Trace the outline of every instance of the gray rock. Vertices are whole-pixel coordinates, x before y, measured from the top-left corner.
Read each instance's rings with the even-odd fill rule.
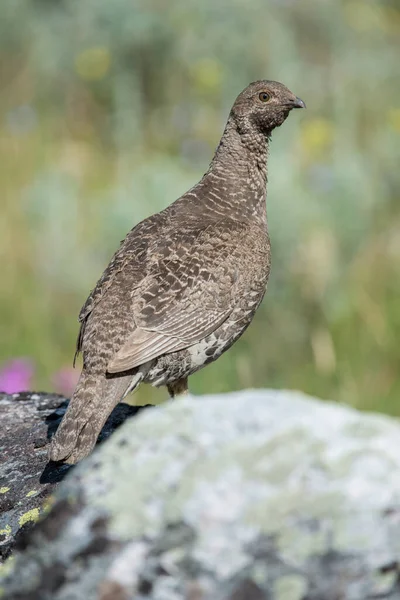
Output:
[[[22,543],[24,535],[50,506],[52,499],[51,495],[57,485],[64,477],[71,467],[67,465],[47,463],[47,444],[59,424],[68,404],[68,400],[56,394],[24,392],[19,394],[9,395],[0,393],[0,417],[1,421],[0,436],[0,562],[9,556],[15,544]],[[138,412],[138,408],[121,403],[113,412],[102,431],[99,442],[105,439],[129,416]]]
[[[295,392],[250,391],[227,395],[180,399],[142,413],[127,422],[87,459],[70,472],[56,492],[53,508],[31,531],[10,565],[6,561],[0,588],[6,600],[112,600],[359,600],[377,598],[400,599],[399,567],[400,555],[400,426],[396,420],[384,416],[364,414],[337,404],[323,403]]]

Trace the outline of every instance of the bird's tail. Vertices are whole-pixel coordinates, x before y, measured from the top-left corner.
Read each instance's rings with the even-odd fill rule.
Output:
[[[89,454],[95,445],[99,434],[114,407],[125,395],[140,383],[141,377],[137,377],[135,382],[132,375],[127,375],[109,378],[102,375],[91,375],[83,371],[65,414],[51,442],[49,458],[54,461],[64,461],[70,464],[74,464]]]

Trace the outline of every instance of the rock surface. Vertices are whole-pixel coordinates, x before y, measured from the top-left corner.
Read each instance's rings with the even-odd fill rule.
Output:
[[[142,413],[125,423],[109,440],[69,473],[57,490],[55,502],[46,517],[31,530],[10,562],[6,561],[0,591],[7,600],[182,600],[327,600],[400,599],[400,424],[389,417],[364,414],[339,405],[323,403],[295,392],[250,391],[227,395],[180,399]]]
[[[0,394],[0,562],[9,556],[13,546],[33,525],[50,505],[49,498],[55,487],[64,477],[71,467],[67,465],[47,464],[47,443],[59,424],[68,404],[68,400],[56,394],[36,393],[23,393],[11,395]],[[114,411],[107,422],[101,434],[100,441],[105,439],[129,416],[138,412],[138,408],[122,403]]]

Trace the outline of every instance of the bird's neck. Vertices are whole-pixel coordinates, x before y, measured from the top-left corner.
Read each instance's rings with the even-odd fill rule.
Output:
[[[262,221],[266,221],[266,194],[267,176],[268,138],[260,133],[252,133],[239,132],[237,126],[232,117],[230,117],[209,169],[199,184],[204,188],[207,208],[217,211],[228,210],[231,218],[254,218]]]

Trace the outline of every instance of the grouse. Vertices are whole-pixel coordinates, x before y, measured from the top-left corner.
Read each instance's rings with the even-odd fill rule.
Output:
[[[142,382],[157,386],[166,385],[171,397],[186,392],[190,375],[222,355],[246,330],[263,298],[270,270],[270,248],[266,212],[267,159],[271,132],[284,122],[293,108],[305,108],[305,103],[280,82],[262,80],[250,84],[237,98],[231,110],[224,132],[208,170],[198,183],[166,209],[142,221],[129,232],[86,301],[79,315],[80,328],[76,353],[83,352],[83,369],[67,411],[51,443],[50,458],[55,461],[77,462],[91,452],[102,428],[115,405]]]

